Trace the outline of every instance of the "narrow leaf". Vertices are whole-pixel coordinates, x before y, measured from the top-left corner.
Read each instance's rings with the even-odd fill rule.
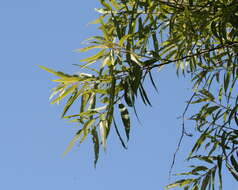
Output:
[[[118,107],[119,105],[119,110],[121,114],[121,118],[124,126],[127,138],[127,140],[129,140],[130,128],[130,120],[129,113],[127,109],[123,104],[119,104]]]
[[[232,154],[230,158],[231,162],[231,163],[235,170],[238,172],[238,164],[233,155]]]
[[[101,139],[104,150],[106,150],[106,141],[107,127],[107,121],[106,120],[102,120],[101,122],[100,120],[99,126]]]
[[[118,136],[121,143],[124,148],[127,149],[127,148],[121,136],[115,121],[113,117],[114,126],[117,134],[117,136]]]
[[[72,85],[71,87],[67,89],[55,99],[51,102],[51,104],[55,104],[55,103],[60,101],[66,96],[70,93],[74,91],[78,86],[79,85]]]
[[[64,155],[66,155],[73,147],[77,141],[78,141],[82,134],[82,130],[80,129],[76,134],[72,140],[69,144],[68,146],[63,154]]]
[[[99,141],[98,134],[96,128],[95,128],[91,131],[93,143],[94,145],[94,155],[95,153],[94,160],[94,166],[95,168],[99,157]]]
[[[58,70],[58,72],[48,68],[40,65],[39,67],[50,73],[51,73],[59,77],[68,77],[71,75],[64,74],[66,73],[60,72]]]
[[[81,62],[93,62],[99,59],[103,56],[106,51],[105,49],[104,49],[100,51],[96,54],[92,56],[85,59],[82,59]]]

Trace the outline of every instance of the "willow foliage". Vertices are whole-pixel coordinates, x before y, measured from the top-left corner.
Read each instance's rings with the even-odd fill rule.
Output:
[[[101,7],[95,10],[99,13],[99,17],[91,23],[99,25],[101,36],[93,36],[87,40],[88,46],[78,50],[82,52],[96,49],[97,53],[92,56],[82,60],[82,64],[78,66],[89,72],[72,75],[54,71],[42,66],[42,68],[58,77],[54,81],[59,84],[53,89],[52,98],[52,104],[57,103],[67,98],[63,112],[61,117],[80,124],[80,128],[67,149],[66,153],[72,148],[75,143],[81,143],[91,135],[95,153],[95,166],[98,159],[101,145],[106,150],[107,139],[111,127],[115,127],[116,132],[123,147],[127,149],[127,145],[123,138],[129,140],[130,130],[130,122],[129,109],[136,111],[135,102],[138,96],[147,106],[151,104],[143,85],[143,81],[148,77],[151,81],[152,86],[156,87],[151,73],[152,69],[166,69],[167,65],[172,64],[176,66],[177,74],[190,75],[193,86],[191,90],[193,94],[189,100],[182,119],[184,119],[188,107],[195,105],[199,108],[195,114],[186,118],[195,122],[195,128],[200,135],[188,156],[187,160],[198,160],[200,164],[191,166],[190,170],[181,174],[181,179],[167,186],[167,188],[181,187],[185,190],[209,190],[218,188],[222,190],[222,171],[226,168],[237,181],[238,179],[238,91],[237,85],[238,71],[238,1],[234,0],[172,0],[168,1],[162,0],[100,0]],[[67,112],[77,99],[80,103],[80,110],[73,115],[67,115]],[[118,130],[118,118],[114,117],[116,112],[120,113],[125,132],[125,137]],[[183,125],[183,135],[187,134]]]

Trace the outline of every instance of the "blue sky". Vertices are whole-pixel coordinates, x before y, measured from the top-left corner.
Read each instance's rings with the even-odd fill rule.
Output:
[[[0,161],[0,189],[11,190],[15,189],[24,190],[50,190],[55,189],[59,190],[92,189],[102,190],[141,189],[162,189],[168,182],[168,173],[175,147],[180,136],[181,122],[177,118],[182,112],[184,108],[184,103],[190,94],[188,88],[190,84],[181,78],[177,79],[172,67],[158,74],[157,81],[159,89],[159,95],[151,90],[150,96],[154,105],[152,108],[146,107],[139,103],[138,109],[142,124],[138,123],[134,117],[133,122],[131,139],[128,151],[124,151],[114,133],[109,138],[107,153],[102,152],[96,171],[93,166],[93,153],[91,143],[88,141],[80,147],[75,147],[67,156],[62,157],[63,152],[78,128],[60,119],[61,106],[50,105],[48,99],[51,89],[54,85],[52,76],[40,69],[37,65],[42,65],[59,70],[70,72],[77,72],[76,68],[71,64],[77,64],[85,56],[74,52],[74,49],[82,47],[81,41],[97,32],[95,26],[87,26],[88,23],[96,18],[96,14],[93,9],[99,4],[96,0],[84,1],[75,0],[67,1],[46,0],[36,1],[24,0],[20,1],[14,0],[0,0],[0,22],[1,26],[0,35],[1,69],[0,82],[1,86],[0,103],[1,124],[0,141],[1,152]],[[192,140],[187,138],[183,143],[184,147],[177,156],[187,155]],[[181,172],[186,164],[182,158],[178,157],[176,169]],[[228,180],[227,187],[234,189],[238,187],[232,180]]]

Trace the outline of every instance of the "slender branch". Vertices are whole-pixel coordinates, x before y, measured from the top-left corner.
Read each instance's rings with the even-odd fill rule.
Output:
[[[196,94],[195,92],[190,98],[188,102],[182,115],[182,121],[183,119],[182,126],[182,131],[179,141],[177,145],[177,147],[173,156],[173,158],[171,166],[169,172],[169,180],[170,180],[173,168],[175,163],[176,157],[181,145],[183,139],[185,135],[190,136],[192,135],[190,134],[188,134],[185,129],[185,115],[193,99]]]
[[[152,69],[156,67],[159,67],[170,64],[171,63],[178,62],[176,61],[181,61],[185,59],[198,56],[202,55],[206,53],[208,53],[212,51],[216,51],[215,50],[227,47],[230,47],[238,44],[238,43],[233,43],[231,44],[226,44],[219,46],[209,49],[206,49],[200,52],[193,54],[189,55],[176,59],[167,61],[163,63],[151,65],[145,66],[143,67],[147,68]]]

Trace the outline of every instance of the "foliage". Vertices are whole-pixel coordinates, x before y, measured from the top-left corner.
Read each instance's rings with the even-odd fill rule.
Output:
[[[190,171],[179,174],[185,177],[167,186],[166,188],[181,187],[185,190],[203,190],[216,188],[216,179],[219,183],[219,189],[222,189],[222,168],[227,168],[234,178],[238,181],[238,97],[237,93],[238,63],[238,2],[234,0],[172,0],[168,1],[162,0],[100,0],[102,7],[96,10],[99,14],[99,18],[91,23],[99,25],[98,29],[102,32],[102,36],[93,36],[87,40],[88,46],[78,50],[82,52],[94,49],[99,51],[92,56],[82,60],[83,64],[78,67],[88,70],[88,73],[82,73],[75,75],[69,75],[61,72],[57,72],[42,66],[41,67],[60,78],[52,81],[59,83],[53,90],[52,97],[54,96],[52,103],[57,103],[70,94],[61,116],[73,122],[79,123],[81,127],[75,135],[66,152],[70,150],[75,143],[81,143],[91,134],[94,145],[95,159],[95,166],[99,156],[100,145],[105,149],[108,135],[113,125],[123,147],[128,148],[118,129],[115,113],[120,113],[127,140],[129,140],[130,130],[130,123],[129,110],[137,111],[135,105],[138,95],[145,105],[151,104],[143,85],[143,81],[148,77],[156,91],[156,87],[151,72],[154,68],[165,69],[166,65],[174,64],[178,75],[190,75],[193,86],[191,90],[193,94],[187,105],[186,109],[183,115],[183,132],[181,140],[185,134],[184,123],[187,118],[195,122],[195,128],[200,135],[187,158],[188,161],[199,160],[202,165],[192,165]],[[80,111],[72,115],[66,115],[71,105],[80,99]],[[199,108],[195,114],[186,118],[188,107],[195,105]]]

